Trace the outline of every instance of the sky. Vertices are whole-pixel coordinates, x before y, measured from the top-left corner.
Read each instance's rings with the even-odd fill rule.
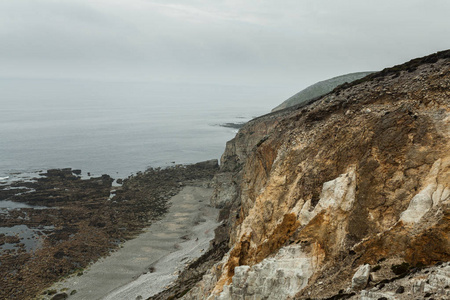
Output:
[[[285,86],[297,91],[318,81],[352,72],[378,70],[422,56],[450,48],[450,1],[444,0],[208,0],[0,0],[0,78],[42,78],[208,84],[267,86]]]

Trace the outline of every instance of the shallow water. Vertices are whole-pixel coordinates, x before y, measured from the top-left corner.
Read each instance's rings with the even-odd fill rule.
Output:
[[[6,200],[0,200],[0,211],[3,209],[11,209],[28,208],[43,209],[46,207],[34,206],[33,206],[22,203]]]
[[[43,239],[41,235],[45,235],[42,231],[53,229],[53,227],[47,226],[42,229],[31,229],[25,225],[18,225],[11,227],[0,227],[0,234],[4,234],[12,236],[18,236],[20,239],[20,243],[24,243],[24,249],[27,251],[32,251],[38,249],[42,244]],[[15,244],[6,243],[0,246],[0,255],[3,250],[13,249],[17,248]]]

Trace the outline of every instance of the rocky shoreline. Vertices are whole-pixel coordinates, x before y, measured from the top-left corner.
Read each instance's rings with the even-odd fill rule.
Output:
[[[9,228],[20,225],[36,232],[40,246],[28,251],[25,246],[26,240],[16,235],[5,234],[0,236],[0,242],[4,246],[8,245],[10,249],[0,248],[0,286],[0,298],[17,299],[25,299],[37,296],[43,291],[48,294],[54,291],[44,290],[54,282],[74,273],[82,275],[82,269],[88,265],[118,249],[123,242],[133,238],[149,225],[167,212],[169,199],[176,194],[188,183],[197,180],[211,180],[218,168],[217,159],[187,166],[179,165],[167,168],[149,169],[123,180],[121,187],[112,187],[113,179],[107,175],[83,180],[79,176],[78,171],[69,169],[49,170],[40,177],[28,182],[17,182],[0,187],[0,199],[17,202],[40,207],[40,210],[29,207],[5,210],[0,215],[0,227]]]

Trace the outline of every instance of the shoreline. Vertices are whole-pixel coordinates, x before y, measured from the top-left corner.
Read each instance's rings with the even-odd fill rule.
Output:
[[[206,186],[209,181],[202,181],[184,187],[179,193],[171,198],[169,210],[160,221],[155,222],[137,237],[124,243],[120,249],[88,267],[81,276],[74,275],[53,285],[50,289],[72,293],[75,289],[76,293],[68,298],[73,300],[96,299],[114,300],[125,299],[146,299],[164,290],[166,286],[175,281],[179,274],[189,262],[201,256],[209,247],[209,243],[214,237],[214,229],[220,224],[216,222],[219,210],[211,207],[207,204],[212,193],[212,188]],[[44,297],[41,299],[52,299]]]
[[[14,183],[11,187],[24,186],[28,191],[19,193],[6,186],[0,186],[0,195],[2,199],[27,206],[13,209],[6,209],[0,216],[0,227],[8,228],[18,225],[23,225],[36,232],[36,237],[31,238],[43,240],[41,248],[31,250],[26,249],[27,237],[10,235],[13,233],[0,234],[0,244],[7,246],[9,242],[16,248],[9,250],[0,250],[0,257],[2,261],[0,268],[0,285],[5,288],[0,289],[0,297],[25,299],[54,296],[56,292],[48,288],[55,283],[74,274],[79,274],[87,267],[112,255],[127,241],[131,241],[144,232],[146,228],[162,219],[170,208],[169,200],[180,192],[184,187],[210,181],[218,169],[217,159],[189,165],[178,165],[166,168],[151,168],[123,180],[121,187],[112,186],[110,177],[105,175],[84,180],[74,174],[71,169],[49,169],[45,175],[32,181]],[[29,208],[29,204],[34,207],[41,206],[42,209]]]

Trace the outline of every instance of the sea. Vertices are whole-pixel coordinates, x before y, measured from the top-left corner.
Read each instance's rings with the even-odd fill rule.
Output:
[[[227,123],[239,124],[267,113],[289,96],[284,87],[192,84],[175,84],[148,82],[111,82],[79,80],[27,79],[0,79],[0,184],[7,184],[17,180],[27,180],[48,169],[57,168],[81,169],[84,177],[107,174],[116,179],[125,178],[139,171],[143,171],[150,167],[164,167],[176,164],[187,164],[210,159],[219,159],[224,150],[226,142],[235,136],[238,129],[222,126]]]

